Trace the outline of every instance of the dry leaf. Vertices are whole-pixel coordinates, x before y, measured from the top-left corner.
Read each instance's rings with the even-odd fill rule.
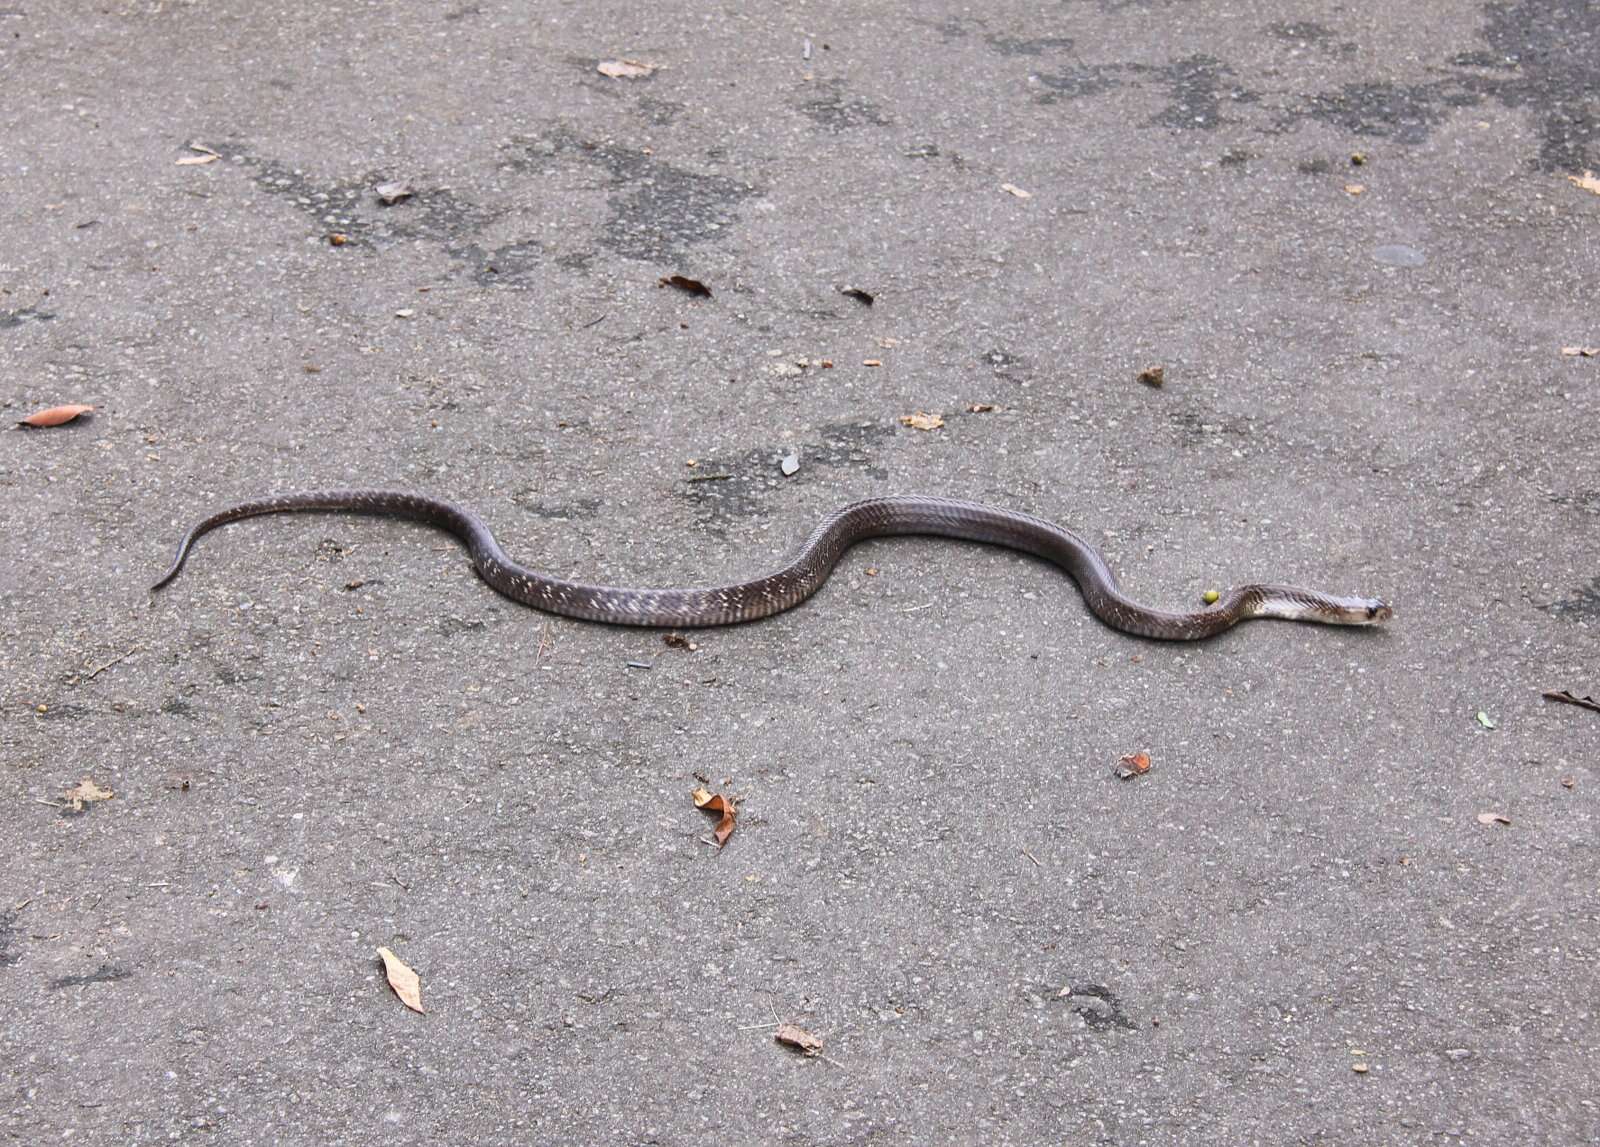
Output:
[[[805,1029],[793,1024],[784,1023],[778,1025],[774,1035],[776,1042],[798,1049],[809,1057],[816,1057],[821,1055],[824,1046],[822,1040]]]
[[[176,160],[176,165],[183,166],[192,166],[205,165],[217,162],[220,157],[214,153],[185,156]]]
[[[702,297],[711,297],[713,291],[701,281],[676,274],[670,276],[663,277],[657,282],[660,287],[671,286],[679,289],[693,296]]]
[[[1578,697],[1568,691],[1553,691],[1547,690],[1541,694],[1546,699],[1569,704],[1594,711],[1600,712],[1600,703],[1590,696]]]
[[[36,428],[53,427],[70,422],[82,415],[94,411],[93,406],[80,404],[68,404],[40,410],[19,420],[18,424]]]
[[[1001,183],[1000,189],[1020,199],[1028,199],[1032,198],[1032,193],[1010,183]]]
[[[853,298],[868,306],[873,305],[875,299],[874,295],[862,289],[854,287],[845,287],[840,289],[840,294]]]
[[[1511,818],[1503,814],[1494,812],[1482,812],[1477,815],[1478,822],[1487,825],[1497,824],[1509,826],[1512,823]]]
[[[1116,776],[1125,780],[1147,773],[1151,767],[1151,760],[1147,753],[1143,752],[1122,756],[1114,770]]]
[[[662,635],[662,642],[669,647],[683,649],[693,652],[698,649],[698,644],[686,636],[676,632],[670,632]]]
[[[657,69],[654,65],[640,61],[629,59],[601,60],[596,68],[599,73],[612,78],[640,78],[649,76]]]
[[[967,406],[968,413],[977,414],[992,412],[996,410],[996,405],[988,403],[972,403]]]
[[[1570,182],[1582,189],[1600,195],[1600,179],[1591,171],[1586,170],[1582,176],[1567,176]]]
[[[425,1015],[420,998],[420,978],[416,972],[402,961],[388,947],[379,947],[376,954],[383,960],[388,983],[407,1008]]]
[[[1358,196],[1364,193],[1366,189],[1364,185],[1356,183],[1352,183],[1344,185],[1344,191],[1351,196]]]
[[[713,833],[718,845],[723,846],[734,830],[735,824],[735,805],[732,799],[719,794],[714,794],[703,788],[696,788],[691,795],[696,807],[708,812],[720,813],[721,817]]]
[[[904,425],[920,431],[930,431],[942,428],[945,424],[942,416],[936,413],[928,413],[919,411],[912,414],[900,417],[899,421]]]
[[[864,359],[862,363],[863,366],[872,367],[880,367],[882,364],[882,359],[871,358],[869,359]]]
[[[64,797],[71,805],[73,811],[81,811],[86,803],[111,800],[115,794],[113,790],[100,788],[91,777],[86,775],[81,780],[78,785],[64,793]]]
[[[350,242],[349,236],[342,233],[332,233],[328,235],[328,242],[333,246],[338,247],[346,245]]]
[[[208,155],[214,157],[220,157],[220,153],[202,144],[192,142],[187,146],[190,150],[203,155]]]
[[[1560,352],[1563,356],[1574,357],[1600,357],[1600,347],[1582,346],[1563,346]]]
[[[1154,388],[1161,388],[1164,384],[1164,365],[1156,365],[1142,370],[1137,377],[1137,381]]]

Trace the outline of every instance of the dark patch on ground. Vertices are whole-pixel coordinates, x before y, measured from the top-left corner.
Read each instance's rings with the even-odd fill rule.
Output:
[[[1312,21],[1276,22],[1266,25],[1266,31],[1271,35],[1284,41],[1315,43],[1332,40],[1333,33],[1323,25]]]
[[[992,50],[1001,55],[1009,57],[1026,56],[1041,56],[1047,52],[1060,51],[1071,51],[1074,46],[1074,40],[1066,37],[1046,37],[1031,39],[1020,39],[991,34],[984,38]]]
[[[452,616],[447,616],[440,619],[437,625],[438,632],[443,636],[448,637],[470,632],[481,631],[487,628],[487,622],[481,619],[473,618],[469,619]]]
[[[46,982],[46,988],[53,991],[99,983],[111,983],[131,977],[132,971],[102,963],[96,971],[85,975],[64,977]]]
[[[1333,170],[1333,166],[1326,158],[1315,158],[1310,160],[1301,161],[1296,166],[1296,170],[1302,175],[1325,175]]]
[[[1108,988],[1097,984],[1074,984],[1066,997],[1058,997],[1057,989],[1050,986],[1040,987],[1039,992],[1044,999],[1061,998],[1071,1010],[1083,1018],[1089,1028],[1096,1031],[1106,1031],[1114,1028],[1124,1030],[1137,1030],[1138,1024],[1126,1015],[1120,998]]]
[[[819,125],[833,133],[864,126],[887,126],[891,122],[869,101],[850,94],[841,80],[834,79],[808,86],[806,90],[815,95],[798,106],[800,111]]]
[[[1420,144],[1458,108],[1475,105],[1482,96],[1455,81],[1447,80],[1417,85],[1400,85],[1388,83],[1351,83],[1332,93],[1318,93],[1310,98],[1308,114],[1311,118],[1337,126],[1355,135],[1391,139],[1404,144]]]
[[[1038,74],[1037,80],[1044,90],[1036,93],[1034,98],[1037,103],[1049,105],[1064,100],[1072,100],[1095,96],[1117,89],[1125,83],[1123,72],[1132,70],[1122,65],[1094,65],[1078,64],[1063,71],[1051,74]]]
[[[1600,490],[1584,490],[1568,495],[1550,495],[1548,500],[1558,506],[1579,511],[1586,514],[1600,516]]]
[[[796,446],[755,448],[734,459],[707,458],[700,461],[695,475],[702,480],[679,482],[673,493],[691,503],[709,531],[720,536],[722,524],[758,516],[769,493],[785,483],[795,483],[826,469],[854,469],[880,482],[887,479],[887,470],[872,463],[873,447],[896,434],[894,428],[875,422],[825,424],[814,431],[812,441]],[[779,459],[792,450],[798,450],[802,469],[792,477],[782,477],[777,468]],[[726,480],[704,480],[707,475],[729,474]]]
[[[1232,69],[1217,59],[1204,55],[1194,55],[1165,65],[1154,73],[1167,85],[1172,102],[1150,120],[1152,124],[1176,130],[1213,130],[1227,121],[1221,110],[1224,95],[1233,103],[1254,103],[1259,98],[1249,90],[1229,85],[1228,80],[1233,74]]]
[[[16,328],[27,322],[47,322],[52,320],[57,316],[52,312],[42,311],[35,307],[28,307],[9,311],[0,311],[0,329]]]
[[[734,222],[734,207],[757,192],[747,184],[721,176],[696,172],[670,164],[637,149],[579,139],[562,129],[541,140],[514,140],[508,161],[515,170],[543,170],[570,156],[605,169],[610,178],[612,216],[603,226],[602,245],[625,257],[654,262],[679,258],[692,246],[713,239]]]
[[[82,705],[70,704],[51,704],[44,711],[36,713],[37,719],[49,721],[60,720],[73,720],[80,719],[89,715],[89,711]]]
[[[181,717],[190,720],[198,720],[198,714],[193,706],[183,699],[178,697],[172,697],[163,702],[160,707],[160,712],[169,715]]]
[[[1023,356],[997,346],[986,349],[978,357],[979,362],[991,368],[998,375],[1008,376],[1015,373],[1027,371],[1028,363]]]
[[[20,961],[21,953],[12,949],[17,936],[15,924],[16,914],[14,910],[0,911],[0,967],[11,967]]]
[[[512,495],[511,501],[532,515],[542,519],[561,521],[593,519],[599,514],[602,500],[597,497],[582,497],[559,502],[549,502],[538,499],[534,491],[524,490]]]
[[[1586,586],[1579,589],[1569,597],[1552,601],[1537,608],[1553,617],[1565,620],[1591,622],[1600,621],[1600,577],[1594,577]]]
[[[1496,98],[1510,108],[1532,108],[1540,121],[1541,147],[1537,165],[1540,170],[1577,172],[1600,167],[1600,70],[1600,18],[1593,0],[1527,0],[1518,4],[1496,3],[1486,6],[1484,36],[1494,54],[1516,71],[1493,85]]]

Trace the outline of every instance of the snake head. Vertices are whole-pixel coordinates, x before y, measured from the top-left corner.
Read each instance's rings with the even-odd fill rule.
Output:
[[[1368,626],[1381,624],[1393,619],[1393,608],[1382,600],[1363,598],[1330,598],[1327,616],[1317,618],[1334,624]]]

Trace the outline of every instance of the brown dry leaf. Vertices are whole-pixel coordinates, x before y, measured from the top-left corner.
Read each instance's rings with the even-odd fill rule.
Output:
[[[778,1024],[774,1037],[777,1042],[799,1050],[809,1057],[816,1057],[822,1054],[823,1042],[820,1038],[797,1025],[786,1023]]]
[[[862,365],[868,367],[880,367],[882,364],[882,359],[870,358],[862,360]]]
[[[54,427],[73,421],[82,415],[94,411],[94,406],[81,404],[67,404],[37,411],[19,420],[18,424],[35,428]]]
[[[1164,384],[1164,365],[1155,365],[1142,370],[1137,377],[1138,381],[1153,388],[1161,388]]]
[[[941,428],[945,425],[942,416],[936,413],[918,412],[900,417],[901,424],[920,431],[931,431]]]
[[[1568,180],[1581,189],[1600,195],[1600,177],[1596,177],[1592,171],[1586,170],[1582,176],[1567,176]]]
[[[721,817],[713,833],[718,845],[723,846],[734,830],[736,812],[733,800],[720,794],[714,794],[702,787],[694,789],[692,796],[696,807],[708,812],[720,813]]]
[[[80,781],[78,785],[62,794],[74,811],[81,811],[86,803],[111,800],[115,794],[113,790],[100,788],[91,777],[86,775]]]
[[[217,152],[198,144],[189,144],[189,148],[197,154],[181,157],[175,161],[177,166],[191,166],[204,165],[216,162],[220,157]]]
[[[663,277],[657,282],[660,287],[671,286],[697,297],[711,297],[713,291],[701,281],[675,274]]]
[[[1549,700],[1560,702],[1591,710],[1600,713],[1600,703],[1590,696],[1578,697],[1566,690],[1559,691],[1547,690],[1542,693],[1542,697]]]
[[[1573,345],[1575,346],[1563,346],[1560,352],[1563,356],[1572,357],[1600,357],[1600,347]]]
[[[1114,771],[1119,778],[1126,780],[1147,773],[1151,767],[1151,761],[1149,755],[1143,751],[1121,757]]]
[[[350,241],[349,236],[343,233],[330,233],[327,238],[330,245],[337,247],[347,245]]]
[[[848,286],[839,289],[840,294],[854,299],[868,306],[872,306],[876,298],[873,294],[857,287]]]
[[[615,59],[598,62],[597,70],[600,74],[613,78],[642,78],[651,75],[656,69],[655,65],[632,59]]]
[[[1499,824],[1508,826],[1512,824],[1511,818],[1503,814],[1495,812],[1482,812],[1477,815],[1477,820],[1481,823],[1487,825]]]
[[[992,412],[996,410],[996,405],[988,403],[970,403],[967,408],[968,413],[977,414]]]
[[[1025,190],[1011,183],[1001,183],[1000,189],[1017,198],[1026,200],[1032,198],[1032,193]]]
[[[683,634],[675,632],[670,632],[662,635],[662,642],[669,647],[683,649],[691,652],[698,649],[698,644]]]
[[[388,947],[378,947],[377,954],[383,961],[388,982],[395,993],[406,1007],[420,1014],[425,1014],[420,998],[420,978],[416,972],[401,960]]]

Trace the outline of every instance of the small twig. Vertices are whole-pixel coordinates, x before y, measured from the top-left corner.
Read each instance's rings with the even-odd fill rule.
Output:
[[[696,475],[685,478],[685,481],[689,483],[728,480],[732,479],[734,475],[726,473],[718,474]]]
[[[143,647],[135,645],[112,659],[86,673],[83,680],[91,680],[101,673],[124,660]]]
[[[609,316],[609,312],[604,312],[597,318],[587,323],[581,325],[578,329],[582,330],[591,328],[597,325]]]
[[[1572,705],[1593,711],[1600,712],[1600,702],[1596,702],[1592,697],[1588,696],[1580,698],[1568,691],[1545,690],[1542,695],[1545,699]]]
[[[34,798],[35,802],[59,809],[64,809],[70,807],[69,802],[60,802],[46,798]]]
[[[550,622],[546,620],[542,628],[536,653],[535,663],[537,667],[542,660],[551,645],[548,639],[550,630]]]
[[[1021,850],[1024,855],[1038,867],[1042,867],[1041,863],[1026,847]]]
[[[898,611],[903,614],[923,610],[931,607],[936,603],[932,601],[920,605],[905,608]]]
[[[735,1029],[739,1031],[756,1030],[770,1028],[781,1026],[781,1021],[774,1020],[773,1022],[740,1026]]]

